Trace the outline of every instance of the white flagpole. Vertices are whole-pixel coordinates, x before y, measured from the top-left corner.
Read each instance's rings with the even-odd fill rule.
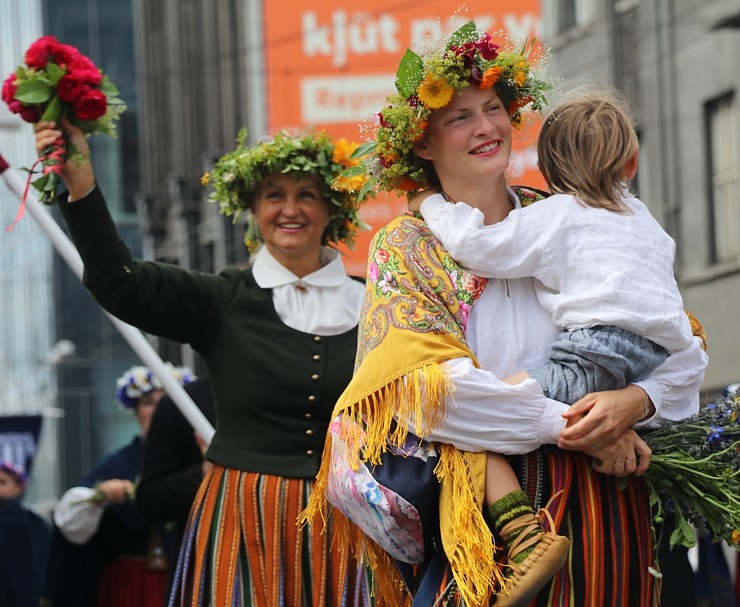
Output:
[[[166,392],[197,433],[209,444],[214,433],[213,427],[180,384],[171,376],[162,360],[152,346],[138,329],[105,312],[119,331],[142,361],[158,378],[162,383]],[[33,190],[29,188],[25,203],[28,210],[41,227],[52,240],[53,245],[81,282],[83,275],[83,263],[75,247],[50,214],[46,211]],[[26,185],[0,153],[0,173],[11,191],[21,200]]]

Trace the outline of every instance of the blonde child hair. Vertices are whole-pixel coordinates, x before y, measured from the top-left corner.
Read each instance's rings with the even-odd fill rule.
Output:
[[[623,186],[635,175],[639,144],[633,119],[626,102],[616,91],[583,93],[565,100],[552,110],[545,119],[538,138],[538,164],[552,194],[570,194],[584,205],[620,212],[630,212],[621,200]]]

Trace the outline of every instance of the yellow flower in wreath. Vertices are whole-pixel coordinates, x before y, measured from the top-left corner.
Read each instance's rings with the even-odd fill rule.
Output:
[[[454,91],[454,87],[449,84],[447,80],[429,72],[418,87],[417,92],[419,98],[426,108],[432,110],[436,110],[444,107],[451,101]]]

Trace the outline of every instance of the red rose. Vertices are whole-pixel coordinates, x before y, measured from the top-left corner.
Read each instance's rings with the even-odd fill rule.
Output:
[[[2,99],[6,104],[10,104],[14,99],[15,94],[17,90],[16,76],[15,73],[11,73],[6,79],[3,83],[2,88],[2,94],[1,92]]]
[[[41,117],[41,114],[36,107],[30,106],[24,106],[19,113],[21,118],[25,121],[31,123],[35,123],[39,121]]]
[[[23,109],[24,107],[23,105],[20,101],[14,100],[7,104],[9,108],[12,113],[16,114],[20,113]]]
[[[60,47],[59,42],[52,36],[44,36],[31,44],[25,55],[25,61],[28,67],[32,68],[41,69],[45,67],[52,52]]]
[[[98,68],[95,65],[88,57],[82,54],[78,53],[70,63],[70,71],[75,71],[79,70],[86,71],[91,71],[95,72],[99,74]]]
[[[96,120],[104,115],[107,110],[107,99],[104,93],[97,89],[91,89],[84,93],[75,104],[74,110],[77,116],[80,120]]]
[[[101,84],[102,76],[99,70],[88,60],[88,62],[81,61],[82,57],[82,56],[72,61],[67,67],[67,75],[73,77],[79,81],[94,86]]]
[[[62,65],[68,65],[80,57],[81,55],[75,47],[64,44],[59,44],[51,51],[57,64]]]
[[[75,74],[65,74],[59,81],[57,85],[57,93],[61,101],[74,103],[85,93],[90,90],[89,86],[79,79],[77,78]]]

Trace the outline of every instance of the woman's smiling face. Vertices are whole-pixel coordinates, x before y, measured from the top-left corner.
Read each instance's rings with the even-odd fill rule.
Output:
[[[324,199],[318,178],[308,173],[274,173],[266,177],[261,185],[254,202],[253,211],[254,219],[265,245],[273,256],[287,267],[291,266],[291,260],[313,256],[319,260],[322,237],[330,218],[328,204]]]
[[[469,86],[456,93],[451,102],[443,108],[431,114],[426,135],[414,148],[418,156],[432,162],[444,189],[454,189],[455,182],[502,177],[509,165],[511,150],[512,128],[509,116],[494,88],[482,90],[475,86]]]

